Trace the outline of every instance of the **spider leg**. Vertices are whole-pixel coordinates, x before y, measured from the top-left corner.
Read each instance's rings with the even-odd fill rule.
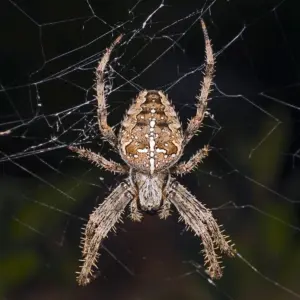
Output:
[[[212,48],[210,40],[207,31],[206,26],[203,20],[201,20],[201,24],[204,36],[205,43],[206,61],[206,65],[205,69],[204,76],[199,96],[196,97],[198,101],[196,105],[197,109],[196,115],[189,121],[187,128],[184,134],[184,144],[185,146],[199,129],[203,121],[207,107],[208,97],[210,89],[212,83],[214,68],[214,57]]]
[[[186,223],[187,227],[192,229],[197,236],[201,237],[203,245],[204,259],[207,266],[207,271],[211,278],[220,278],[222,275],[222,270],[220,265],[219,258],[216,253],[215,248],[225,253],[230,256],[235,256],[235,251],[232,245],[228,242],[228,237],[223,234],[215,219],[213,217],[211,211],[198,201],[185,187],[174,181],[167,190],[168,198],[178,211],[182,220]]]
[[[108,160],[102,156],[91,151],[91,150],[79,147],[69,146],[68,149],[74,152],[75,152],[81,157],[85,158],[96,165],[97,166],[102,167],[106,170],[111,172],[125,174],[129,172],[129,168],[125,165],[122,165],[114,161],[110,160]]]
[[[82,239],[82,246],[83,264],[79,273],[78,271],[77,281],[79,285],[87,285],[93,277],[93,267],[96,267],[97,259],[99,255],[98,250],[101,243],[111,229],[115,230],[115,225],[120,220],[125,208],[134,197],[131,189],[127,183],[123,182],[107,197],[103,203],[98,206],[90,216],[87,224],[84,230],[84,235]]]
[[[210,150],[207,144],[202,149],[198,150],[198,152],[187,161],[186,162],[182,162],[175,166],[171,169],[171,173],[173,173],[177,175],[183,175],[190,172],[195,168],[196,168],[198,164],[202,163],[203,159],[208,156]]]
[[[107,110],[107,106],[105,96],[105,91],[104,72],[112,51],[116,45],[121,41],[122,35],[120,35],[111,45],[106,51],[99,63],[96,72],[96,84],[97,100],[98,104],[97,113],[99,129],[104,139],[108,141],[115,149],[117,145],[117,138],[113,128],[108,125],[107,120],[108,113]]]

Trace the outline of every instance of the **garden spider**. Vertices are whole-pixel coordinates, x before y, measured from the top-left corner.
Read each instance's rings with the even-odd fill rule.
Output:
[[[161,219],[166,219],[170,214],[170,206],[174,205],[180,215],[180,219],[201,238],[203,245],[203,250],[207,272],[211,278],[221,278],[222,272],[216,251],[217,249],[230,256],[235,256],[235,251],[213,217],[211,211],[202,204],[182,185],[178,183],[172,175],[182,175],[191,171],[209,154],[209,147],[205,146],[187,161],[176,164],[182,155],[184,148],[199,129],[204,119],[214,70],[214,56],[204,21],[200,20],[204,35],[206,55],[206,64],[203,82],[196,104],[197,110],[196,114],[189,122],[185,131],[183,131],[176,112],[167,97],[162,91],[146,90],[140,92],[126,113],[117,137],[112,127],[107,124],[107,108],[105,94],[104,71],[113,49],[120,41],[122,37],[120,35],[105,52],[96,70],[97,114],[100,133],[120,155],[125,164],[119,164],[87,149],[72,146],[68,148],[96,165],[112,172],[127,175],[126,179],[122,181],[102,203],[92,213],[84,230],[82,245],[83,264],[77,278],[78,284],[87,285],[93,277],[93,268],[97,266],[98,250],[103,240],[120,219],[127,205],[130,209],[130,218],[134,221],[141,221],[143,216],[141,211],[156,212]]]

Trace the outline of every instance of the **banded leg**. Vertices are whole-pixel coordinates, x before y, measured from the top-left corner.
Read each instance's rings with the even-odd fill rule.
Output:
[[[177,175],[183,175],[190,172],[195,168],[196,168],[198,164],[202,163],[203,159],[208,156],[210,150],[208,146],[209,145],[205,145],[203,149],[201,149],[193,156],[187,161],[186,162],[182,162],[177,165],[173,168],[171,169],[171,173],[173,173]]]
[[[197,109],[196,114],[189,122],[186,130],[184,134],[184,144],[185,146],[199,129],[203,121],[207,107],[208,97],[210,90],[212,82],[214,69],[214,57],[212,48],[210,40],[207,31],[206,26],[203,20],[201,20],[201,24],[204,36],[205,43],[206,61],[206,65],[202,85],[199,96],[196,97],[198,101],[196,105]]]
[[[107,235],[111,229],[115,229],[115,225],[121,218],[121,216],[129,202],[133,200],[134,197],[131,189],[127,183],[123,182],[106,198],[104,202],[97,207],[94,212],[90,215],[89,220],[84,230],[84,235],[82,239],[82,249],[83,263],[77,277],[77,281],[79,285],[87,285],[93,277],[93,267],[97,267],[98,250],[103,240]]]
[[[99,63],[96,72],[96,84],[97,100],[98,104],[97,113],[99,129],[104,139],[108,141],[115,149],[117,145],[117,138],[113,128],[108,125],[107,120],[107,116],[108,116],[106,100],[105,95],[105,88],[104,73],[105,69],[110,57],[111,53],[116,45],[121,41],[122,35],[120,35],[111,45],[106,51]]]
[[[201,238],[203,245],[204,259],[207,266],[207,271],[211,278],[220,278],[222,275],[222,270],[220,265],[219,258],[215,252],[215,248],[220,250],[222,253],[226,253],[229,256],[234,256],[236,252],[228,240],[228,237],[223,234],[215,219],[213,217],[211,211],[202,204],[184,187],[177,182],[174,181],[170,186],[167,192],[168,194],[168,198],[178,211],[182,220],[186,223],[187,227],[192,229],[195,234]]]
[[[115,173],[125,174],[129,172],[129,168],[125,165],[122,165],[114,161],[110,160],[108,160],[102,156],[91,151],[91,150],[79,147],[69,146],[68,149],[76,153],[81,157],[85,158],[99,167],[103,167],[106,170]]]

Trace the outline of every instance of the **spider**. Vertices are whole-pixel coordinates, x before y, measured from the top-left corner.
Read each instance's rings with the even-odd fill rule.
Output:
[[[187,128],[183,130],[176,112],[167,96],[162,91],[152,90],[145,90],[140,92],[125,115],[118,136],[115,133],[113,128],[108,125],[107,120],[108,115],[105,94],[104,72],[112,51],[121,40],[122,36],[118,37],[106,51],[99,63],[96,72],[97,114],[99,129],[103,137],[120,155],[125,164],[117,163],[87,149],[73,146],[68,147],[71,151],[75,152],[80,156],[111,172],[127,175],[126,179],[118,185],[106,199],[92,213],[84,230],[84,235],[82,239],[82,248],[83,264],[77,278],[78,285],[87,285],[94,276],[92,271],[96,266],[99,248],[103,240],[120,219],[125,209],[129,205],[130,217],[132,221],[141,221],[143,217],[142,212],[157,212],[160,219],[166,219],[170,214],[171,204],[179,211],[180,218],[202,241],[206,271],[211,278],[221,278],[222,270],[216,250],[231,256],[235,256],[235,250],[221,230],[209,209],[199,202],[185,187],[175,180],[174,175],[182,175],[192,171],[209,154],[209,147],[206,145],[187,161],[177,163],[183,153],[184,148],[199,129],[204,119],[214,70],[214,56],[205,23],[201,19],[201,24],[205,42],[206,58],[206,64],[203,81],[196,105],[197,109],[196,115],[189,121]]]

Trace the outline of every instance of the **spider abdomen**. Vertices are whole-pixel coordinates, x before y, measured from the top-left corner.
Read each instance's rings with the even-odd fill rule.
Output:
[[[175,163],[181,157],[183,137],[180,121],[173,107],[167,97],[160,91],[150,90],[152,91],[142,91],[131,106],[125,116],[119,136],[119,142],[122,158],[132,167],[143,173],[153,174],[169,167]]]

